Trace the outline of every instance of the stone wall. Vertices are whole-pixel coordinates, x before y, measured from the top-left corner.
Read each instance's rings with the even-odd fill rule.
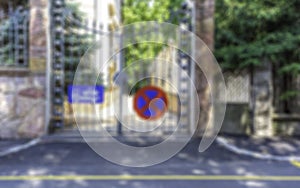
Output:
[[[30,15],[29,26],[29,68],[14,68],[0,67],[0,139],[17,138],[33,138],[45,134],[47,123],[45,120],[45,90],[46,82],[45,78],[46,71],[47,49],[47,39],[46,32],[49,19],[48,18],[48,8],[47,3],[50,1],[44,0],[29,0]]]
[[[31,138],[40,136],[44,134],[45,126],[45,96],[44,92],[45,86],[45,78],[43,75],[39,75],[33,76],[26,73],[15,72],[12,74],[13,71],[5,71],[5,75],[0,74],[0,139],[15,138]]]
[[[284,136],[300,136],[300,116],[296,114],[275,114],[273,117],[273,127],[275,135]]]
[[[291,99],[289,105],[290,105],[290,109],[292,114],[298,114],[300,117],[300,93],[298,93],[298,95]],[[300,92],[300,75],[294,75],[292,81],[291,85],[291,90]]]
[[[252,80],[251,103],[252,104],[251,111],[252,109],[253,118],[252,122],[253,128],[253,134],[256,136],[272,136],[274,132],[273,129],[272,124],[273,104],[272,106],[273,94],[272,71],[271,63],[266,60],[262,60],[262,65],[253,67]]]
[[[225,115],[222,127],[220,131],[221,134],[240,135],[250,135],[251,133],[250,127],[249,110],[249,104],[247,103],[227,103],[227,106]]]
[[[36,73],[44,73],[46,69],[46,62],[47,42],[46,31],[47,23],[49,20],[47,12],[48,12],[47,7],[47,0],[31,0],[29,1],[30,11],[30,19],[29,23],[30,27],[30,33],[29,31],[30,39],[29,52],[30,56],[29,65],[30,70]]]
[[[262,137],[268,137],[273,135],[277,132],[274,130],[273,113],[273,106],[272,102],[273,98],[272,67],[270,63],[265,59],[260,66],[253,67],[252,72],[250,77],[250,88],[246,87],[231,87],[231,82],[236,80],[229,80],[225,78],[227,86],[227,90],[229,95],[228,100],[226,113],[222,128],[221,133],[251,135]],[[236,101],[232,99],[234,93],[232,91],[236,92],[237,89],[239,96],[242,94],[238,92],[247,92],[251,89],[250,96],[246,95],[244,96],[250,99],[242,98]],[[278,134],[284,133],[282,131],[278,131]],[[279,126],[280,130],[283,126]],[[248,79],[242,82],[249,81]],[[282,124],[282,121],[277,122]]]

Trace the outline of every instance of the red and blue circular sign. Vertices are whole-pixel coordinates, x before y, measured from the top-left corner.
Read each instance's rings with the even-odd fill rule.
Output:
[[[161,89],[155,86],[146,86],[138,90],[134,97],[134,109],[138,116],[146,120],[155,120],[161,118],[167,110],[168,101],[167,100],[167,96],[165,92]]]

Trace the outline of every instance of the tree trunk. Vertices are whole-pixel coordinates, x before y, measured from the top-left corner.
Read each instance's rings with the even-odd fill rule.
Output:
[[[211,50],[213,50],[214,46],[214,9],[215,0],[195,0],[196,12],[196,35],[202,39]],[[210,93],[207,80],[200,68],[196,66],[196,78],[195,83],[199,99],[200,105],[200,115],[196,135],[198,136],[202,134],[203,130],[207,127],[213,128],[211,124],[212,112],[210,101],[211,101],[210,97]],[[196,44],[196,56],[202,54],[197,54],[197,49],[200,49],[200,44]]]

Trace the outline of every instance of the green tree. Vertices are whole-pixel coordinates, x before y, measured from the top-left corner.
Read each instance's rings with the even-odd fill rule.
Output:
[[[266,59],[276,67],[277,74],[295,78],[300,72],[300,0],[291,0],[287,1],[283,0],[218,0],[216,3],[216,12],[215,16],[216,24],[216,29],[215,54],[225,71],[226,70],[236,71],[253,66],[259,66],[264,58]],[[299,94],[300,93],[292,87],[282,94],[282,100]]]
[[[262,58],[267,58],[274,63],[285,62],[285,68],[281,71],[289,71],[290,69],[286,68],[287,65],[292,66],[297,69],[291,69],[296,73],[300,72],[299,61],[300,28],[300,11],[299,13],[300,4],[300,0],[292,0],[288,1],[282,0],[246,0],[242,1],[238,0],[218,0],[216,6],[216,55],[224,68],[229,69],[239,69],[253,65],[260,65]]]
[[[171,11],[176,11],[184,0],[142,0],[144,1],[136,0],[125,0],[123,4],[122,13],[123,23],[124,25],[143,21],[156,21],[161,22],[168,21],[170,17],[171,13]]]
[[[144,1],[138,0],[126,0],[123,2],[122,13],[122,19],[124,25],[125,25],[137,22],[151,21],[166,22],[170,20],[171,12],[179,9],[181,4],[184,0],[142,0]],[[134,61],[144,59],[150,58],[154,58],[162,49],[164,45],[162,44],[155,44],[151,43],[145,44],[136,44],[132,46],[127,47],[125,51],[125,66],[131,65]],[[135,67],[128,69],[131,78],[136,72],[145,71],[141,68],[145,68],[145,66],[141,67]],[[136,28],[135,32],[138,33],[140,29]]]
[[[72,2],[72,3],[68,2],[66,5],[67,14],[65,18],[64,34],[65,62],[65,91],[68,85],[72,84],[74,77],[75,71],[82,57],[86,51],[91,45],[95,36],[84,28],[85,20],[86,16],[85,13],[80,10],[80,4]],[[84,83],[88,78],[93,76],[94,74],[90,73],[82,77]],[[99,85],[103,81],[99,79]]]

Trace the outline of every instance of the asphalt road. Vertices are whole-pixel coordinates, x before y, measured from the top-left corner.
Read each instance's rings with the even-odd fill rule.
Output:
[[[11,188],[17,187],[22,188],[42,187],[49,188],[69,187],[73,188],[90,187],[119,187],[142,188],[151,187],[155,188],[164,187],[177,188],[181,187],[186,188],[237,188],[242,187],[285,188],[298,188],[300,184],[300,168],[296,165],[289,162],[268,161],[260,160],[234,154],[226,150],[217,144],[213,144],[206,152],[202,153],[197,152],[199,140],[195,140],[173,158],[161,164],[145,168],[132,168],[119,166],[111,163],[105,160],[99,156],[84,143],[66,143],[60,142],[40,144],[21,152],[0,158],[0,187]]]

